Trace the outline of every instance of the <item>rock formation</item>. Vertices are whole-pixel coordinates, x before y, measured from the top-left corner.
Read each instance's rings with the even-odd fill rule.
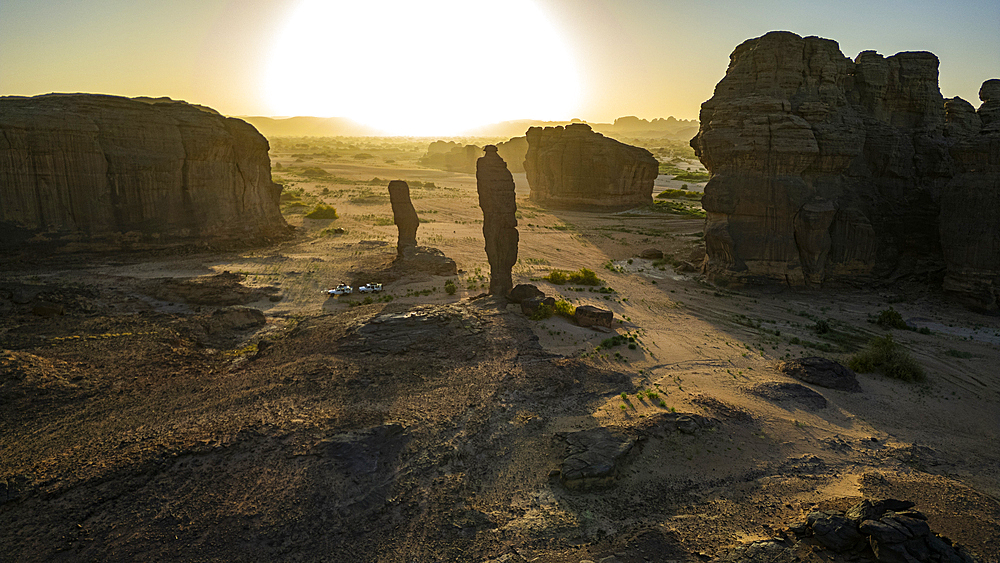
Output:
[[[427,153],[418,160],[419,164],[432,168],[454,172],[473,173],[476,169],[476,162],[482,149],[475,145],[462,145],[456,142],[448,141],[434,141],[429,145]]]
[[[487,145],[484,149],[485,155],[478,159],[476,168],[477,186],[480,206],[484,216],[483,230],[486,251],[491,270],[489,294],[506,297],[513,287],[511,272],[517,260],[517,255],[519,235],[517,230],[515,188],[512,175],[494,145]]]
[[[389,183],[388,188],[394,220],[398,230],[397,256],[403,256],[405,248],[417,246],[416,232],[419,226],[419,219],[410,198],[409,187],[405,181],[399,180],[394,180]]]
[[[966,292],[969,286],[995,287],[999,247],[996,222],[983,221],[987,205],[1000,197],[983,179],[996,178],[996,143],[988,127],[996,86],[984,85],[983,106],[978,113],[958,98],[945,103],[937,83],[938,59],[929,52],[905,52],[886,58],[872,51],[862,52],[853,62],[843,55],[835,41],[774,31],[736,47],[725,77],[701,110],[699,133],[690,143],[712,175],[702,202],[708,216],[705,230],[708,273],[747,278],[773,278],[796,284],[818,284],[830,279],[884,277],[940,272],[948,261],[950,287]],[[941,191],[964,193],[947,203]]]
[[[508,164],[508,169],[513,173],[525,173],[524,162],[528,147],[527,137],[522,136],[512,138],[505,142],[501,142],[497,144],[498,152],[503,160]]]
[[[0,246],[8,249],[47,246],[66,250],[132,247],[152,248],[181,243],[240,243],[260,241],[286,233],[288,228],[279,211],[280,186],[271,182],[268,141],[250,125],[238,119],[227,118],[211,109],[167,99],[128,98],[82,94],[52,94],[43,96],[0,98]]]
[[[944,289],[957,293],[969,306],[991,312],[1000,311],[1000,224],[995,215],[1000,206],[1000,80],[994,79],[984,83],[979,93],[982,104],[976,113],[972,105],[959,98],[951,99],[946,106],[946,131],[958,139],[949,151],[955,162],[956,174],[945,188],[941,198],[941,243],[947,268],[944,284]]]
[[[584,209],[622,209],[652,203],[653,183],[658,174],[658,163],[649,151],[622,143],[594,132],[588,124],[576,123],[561,127],[530,128],[527,132],[528,147],[524,164],[532,199],[540,204],[553,207]]]

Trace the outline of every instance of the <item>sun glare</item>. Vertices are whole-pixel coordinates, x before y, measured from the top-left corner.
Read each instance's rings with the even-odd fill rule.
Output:
[[[349,1],[303,0],[291,16],[275,45],[266,78],[266,93],[275,115],[302,115],[347,117],[392,135],[453,135],[479,125],[514,119],[565,119],[575,112],[581,91],[574,59],[554,26],[530,0],[510,0],[497,4],[451,0],[414,1],[410,0]]]

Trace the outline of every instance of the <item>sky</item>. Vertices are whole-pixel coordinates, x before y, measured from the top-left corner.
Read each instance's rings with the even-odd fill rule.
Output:
[[[959,96],[979,106],[978,89],[985,79],[1000,77],[1000,5],[996,0],[827,0],[497,0],[488,3],[459,0],[0,0],[0,95],[34,95],[52,92],[88,92],[130,96],[166,96],[215,108],[226,115],[309,115],[346,117],[396,134],[443,134],[507,119],[583,120],[608,123],[619,116],[697,118],[700,104],[711,97],[715,84],[724,76],[732,50],[745,40],[779,29],[836,40],[850,59],[866,49],[888,56],[901,51],[931,51],[940,58],[940,88],[945,97]]]

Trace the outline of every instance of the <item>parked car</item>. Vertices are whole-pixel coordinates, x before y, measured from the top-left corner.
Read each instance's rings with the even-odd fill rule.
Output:
[[[352,293],[352,287],[346,284],[341,283],[334,288],[327,290],[327,293],[331,295],[344,295]]]
[[[359,287],[358,291],[361,293],[374,293],[381,292],[383,288],[382,289],[382,284],[378,283],[370,283]]]

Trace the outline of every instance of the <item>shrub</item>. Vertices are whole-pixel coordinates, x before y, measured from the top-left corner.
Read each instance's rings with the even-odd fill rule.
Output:
[[[886,328],[893,328],[906,330],[910,328],[903,319],[900,313],[890,306],[889,308],[879,312],[875,320],[875,323],[880,326]]]
[[[553,307],[545,303],[541,303],[536,309],[529,317],[532,320],[538,321],[546,319],[552,317],[555,311]]]
[[[353,156],[354,159],[359,160],[363,160],[370,159],[374,158],[374,156],[370,154],[366,153],[358,153]]]
[[[562,299],[556,301],[554,309],[555,314],[571,319],[574,318],[575,312],[575,306],[564,300],[560,300]]]
[[[444,285],[444,288],[447,294],[452,295],[456,293],[457,289],[454,280],[447,280]]]
[[[338,215],[335,208],[332,206],[320,203],[316,205],[312,211],[305,215],[306,218],[313,219],[337,219]]]
[[[562,285],[566,283],[567,279],[567,273],[561,270],[552,270],[549,275],[543,278],[551,283],[558,285]]]
[[[602,284],[601,280],[597,277],[595,272],[586,268],[582,268],[577,272],[571,273],[568,277],[568,282],[576,284],[594,286]]]
[[[847,366],[855,371],[865,373],[880,373],[884,376],[909,382],[925,380],[925,374],[922,368],[899,344],[895,343],[891,335],[873,338],[866,346],[866,348],[851,358]]]

